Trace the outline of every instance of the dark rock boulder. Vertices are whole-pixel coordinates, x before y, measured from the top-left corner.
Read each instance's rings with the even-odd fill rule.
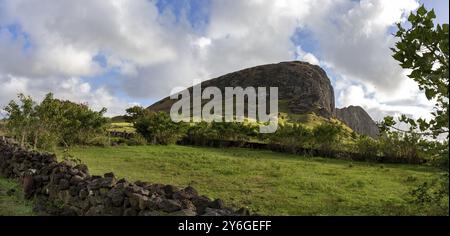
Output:
[[[351,106],[344,108],[340,109],[336,109],[336,117],[343,122],[353,130],[358,133],[361,134],[372,137],[377,137],[379,133],[378,128],[376,124],[369,115],[364,109],[358,106]]]
[[[299,114],[309,113],[313,112],[317,114],[328,118],[333,116],[335,107],[334,92],[331,84],[324,70],[318,66],[303,62],[296,61],[292,62],[284,62],[276,64],[269,64],[246,69],[228,74],[202,83],[202,89],[213,86],[218,88],[222,91],[223,97],[225,94],[225,87],[241,87],[243,88],[252,87],[256,88],[261,87],[278,87],[279,100],[286,104],[287,108],[284,112]],[[172,100],[168,97],[147,108],[152,111],[162,111],[169,112],[172,105],[177,100]],[[192,86],[190,89],[192,96]]]

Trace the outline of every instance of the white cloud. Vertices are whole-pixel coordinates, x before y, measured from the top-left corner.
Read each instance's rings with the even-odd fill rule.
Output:
[[[382,90],[389,91],[395,90],[404,78],[403,71],[398,64],[391,56],[392,52],[388,49],[394,45],[394,38],[390,34],[389,29],[404,18],[404,13],[415,9],[418,5],[415,0],[392,1],[380,0],[361,0],[363,1],[346,2],[342,3],[337,1],[330,11],[318,11],[311,20],[307,22],[307,26],[314,34],[320,43],[321,59],[327,62],[334,70],[348,79],[361,81],[377,87]],[[322,5],[319,1],[316,6],[319,7]]]
[[[93,57],[99,53],[106,53],[111,59],[111,66],[120,66],[125,62],[130,62],[138,66],[144,66],[169,60],[177,57],[177,52],[167,43],[169,30],[164,28],[159,22],[159,14],[153,2],[143,0],[131,1],[117,0],[107,1],[101,0],[62,1],[44,0],[37,2],[22,0],[7,1],[3,3],[1,23],[5,25],[18,24],[23,31],[27,33],[32,42],[32,46],[25,55],[21,47],[20,41],[11,41],[7,46],[13,46],[13,50],[5,51],[10,55],[20,55],[16,60],[27,67],[15,68],[14,72],[20,75],[31,76],[91,76],[99,73],[99,68]],[[9,69],[2,59],[0,68]]]
[[[3,84],[0,88],[0,100],[2,106],[0,110],[2,110],[9,100],[16,99],[17,94],[24,93],[33,97],[36,101],[40,101],[48,91],[52,91],[56,98],[73,101],[74,102],[87,104],[93,109],[98,111],[105,107],[108,109],[107,114],[109,116],[122,115],[125,108],[135,104],[123,101],[115,97],[104,87],[94,89],[87,83],[78,78],[61,79],[59,78],[50,78],[40,79],[38,78],[30,79],[22,77],[15,77],[10,75],[4,76],[0,75],[0,84]]]
[[[44,0],[37,2],[22,0],[3,0],[0,7],[0,26],[17,24],[26,35],[14,35],[7,30],[0,30],[0,55],[9,55],[0,59],[0,104],[4,104],[19,91],[39,95],[51,90],[57,95],[69,99],[88,102],[96,107],[107,106],[112,114],[122,113],[127,103],[115,96],[116,92],[125,93],[132,98],[150,98],[155,99],[167,96],[173,87],[191,85],[193,79],[207,79],[248,67],[262,64],[299,59],[315,64],[325,65],[338,76],[335,81],[338,106],[361,105],[376,119],[383,115],[398,112],[427,116],[430,104],[418,90],[416,85],[405,77],[405,73],[391,57],[389,47],[393,46],[394,39],[389,32],[394,23],[403,19],[405,14],[419,6],[415,0],[390,1],[386,0],[365,0],[357,1],[335,0],[212,0],[209,18],[204,30],[199,31],[192,28],[183,15],[177,21],[171,12],[159,13],[154,1],[97,0],[63,1]],[[98,76],[112,68],[119,70],[114,86],[117,91],[112,91],[112,81],[107,81],[99,88],[94,88],[87,82],[77,78]],[[295,45],[291,38],[298,28],[310,31],[317,44],[317,49],[313,52],[301,45]],[[105,56],[107,67],[103,68],[93,58],[100,54]],[[28,42],[30,47],[23,48]]]
[[[320,62],[318,58],[314,55],[312,53],[306,52],[300,47],[302,46],[297,46],[297,60],[305,61],[311,64],[316,65],[320,65]]]
[[[372,117],[376,121],[381,121],[386,115],[397,116],[404,114],[415,119],[419,118],[423,118],[427,119],[431,118],[430,112],[433,108],[433,103],[427,100],[424,94],[418,91],[418,87],[414,82],[406,81],[402,84],[403,89],[391,94],[388,96],[375,92],[377,91],[371,92],[372,88],[369,88],[362,83],[348,81],[344,79],[337,81],[336,85],[338,92],[337,97],[338,103],[338,107],[344,107],[352,105],[362,106]]]

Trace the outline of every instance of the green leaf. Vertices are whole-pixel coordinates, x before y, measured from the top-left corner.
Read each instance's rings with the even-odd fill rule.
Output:
[[[435,19],[436,17],[436,15],[433,8],[427,15],[427,19]]]
[[[428,100],[429,100],[433,99],[436,95],[436,91],[430,89],[426,89],[425,92],[425,94]]]
[[[421,72],[418,70],[413,70],[412,73],[407,77],[413,78],[417,78],[421,76]]]
[[[417,11],[418,15],[420,16],[424,16],[427,12],[427,11],[424,6],[423,4]]]
[[[411,13],[408,18],[409,23],[410,22],[414,22],[416,20],[416,16],[412,13]]]
[[[398,52],[394,54],[393,57],[395,59],[400,62],[402,62],[404,59],[404,55],[403,57],[402,53]]]
[[[443,23],[442,28],[444,32],[448,32],[449,30],[449,24],[444,24]]]

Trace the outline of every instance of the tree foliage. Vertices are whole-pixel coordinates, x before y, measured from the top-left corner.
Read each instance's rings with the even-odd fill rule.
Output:
[[[435,108],[432,113],[433,119],[429,121],[422,119],[414,120],[405,116],[400,117],[400,121],[411,125],[412,130],[419,130],[422,132],[430,132],[429,134],[435,137],[441,134],[449,134],[448,124],[449,126],[449,92],[448,88],[449,84],[449,28],[448,24],[436,25],[432,22],[436,17],[434,10],[428,11],[423,5],[418,9],[416,14],[412,13],[409,15],[408,20],[411,25],[409,29],[406,29],[398,22],[398,30],[395,36],[399,38],[395,48],[392,48],[394,59],[400,62],[402,68],[411,70],[409,77],[418,83],[419,87],[425,94],[428,100],[435,101]],[[392,118],[384,123],[392,126]]]
[[[175,143],[179,140],[186,134],[187,124],[182,122],[178,123],[173,122],[168,114],[164,112],[158,112],[156,113],[145,113],[139,116],[135,116],[134,126],[137,132],[145,138],[149,143],[166,145]]]
[[[437,153],[446,165],[445,167],[448,172],[448,149],[449,125],[449,24],[438,25],[433,22],[436,17],[434,10],[429,11],[422,5],[416,12],[409,15],[408,20],[411,25],[409,29],[403,28],[401,24],[398,24],[398,31],[395,36],[399,38],[393,51],[393,58],[397,60],[403,68],[411,70],[409,77],[418,83],[419,87],[425,94],[427,99],[435,102],[434,110],[432,113],[433,118],[429,121],[422,119],[415,120],[402,115],[398,121],[408,124],[410,127],[409,132],[405,132],[402,139],[412,144],[407,151],[409,155],[419,153],[420,151],[425,152],[429,155]],[[424,203],[435,202],[439,202],[448,197],[448,173],[444,180],[437,180],[430,182],[426,182],[413,191],[412,194],[416,201]],[[446,135],[447,140],[442,145],[436,142],[433,144],[421,139],[415,135],[420,132],[424,135],[436,137],[440,135]],[[389,133],[388,127],[394,127],[396,124],[392,117],[386,117],[382,125],[382,131],[391,136],[398,133]],[[446,184],[438,184],[435,191],[436,182],[446,182]],[[391,142],[390,147],[394,146]],[[446,210],[448,215],[448,207]]]
[[[296,123],[287,123],[283,124],[280,124],[276,132],[272,134],[268,134],[269,138],[269,143],[274,144],[280,144],[286,147],[287,151],[291,153],[296,153],[298,148],[299,149],[311,148],[313,143],[313,135],[312,130],[306,127],[302,124]]]
[[[31,97],[19,94],[19,103],[13,100],[4,109],[7,113],[7,125],[9,134],[19,140],[22,145],[30,144],[37,148],[41,148],[48,149],[58,145],[70,146],[76,144],[87,144],[92,137],[104,134],[107,121],[103,116],[106,111],[105,108],[98,112],[90,110],[88,106],[84,104],[79,104],[68,101],[59,100],[54,98],[52,93],[48,93],[40,104],[36,104]]]
[[[134,106],[126,109],[126,114],[124,117],[126,121],[130,123],[134,123],[137,119],[149,113],[146,109],[140,106]]]
[[[337,149],[342,142],[342,140],[344,133],[344,129],[342,125],[335,123],[331,122],[327,122],[315,127],[314,128],[312,132],[313,134],[314,139],[315,147],[323,151],[332,151]]]

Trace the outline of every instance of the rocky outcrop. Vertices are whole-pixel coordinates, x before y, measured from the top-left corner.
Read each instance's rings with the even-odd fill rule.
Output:
[[[55,155],[35,152],[26,150],[9,140],[0,139],[0,175],[9,178],[21,180],[26,198],[35,197],[36,201],[35,209],[39,214],[50,215],[100,216],[193,216],[197,215],[214,216],[249,215],[249,211],[243,208],[237,211],[226,207],[221,199],[212,200],[205,196],[199,195],[193,187],[179,188],[171,185],[155,184],[139,181],[133,183],[123,179],[117,179],[113,173],[107,173],[102,176],[90,175],[87,166],[69,161],[57,162]]]
[[[336,117],[343,122],[357,133],[372,137],[377,137],[379,133],[378,127],[376,124],[363,108],[359,106],[350,106],[345,108],[340,109],[336,109]]]
[[[313,112],[317,114],[328,118],[333,116],[335,108],[334,93],[332,86],[324,70],[318,66],[312,65],[305,62],[295,61],[293,62],[285,62],[274,64],[264,65],[246,69],[225,75],[202,83],[202,88],[211,87],[211,86],[219,88],[224,95],[225,87],[252,87],[256,88],[261,87],[278,87],[279,100],[282,100],[287,106],[287,113],[301,114]],[[154,111],[170,111],[171,106],[175,101],[168,97],[154,104],[147,109]],[[188,90],[192,91],[192,87]]]
[[[213,86],[219,88],[224,95],[225,87],[278,87],[279,99],[279,111],[291,114],[299,114],[314,113],[326,118],[336,117],[345,123],[357,133],[373,137],[377,137],[378,129],[375,123],[365,111],[360,107],[352,107],[341,109],[335,109],[334,91],[329,79],[323,69],[318,66],[310,64],[306,62],[294,61],[292,62],[284,62],[276,64],[263,65],[231,73],[202,83],[202,88]],[[171,107],[176,101],[168,97],[147,108],[152,111],[164,111],[169,112]],[[192,95],[192,88],[189,89]]]

